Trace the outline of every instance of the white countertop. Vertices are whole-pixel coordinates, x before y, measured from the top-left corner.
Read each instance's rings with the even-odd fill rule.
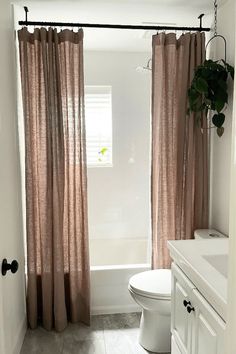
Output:
[[[196,287],[224,320],[226,322],[227,304],[227,270],[228,248],[228,238],[222,239],[190,240],[168,241],[168,247],[172,258],[188,277]]]

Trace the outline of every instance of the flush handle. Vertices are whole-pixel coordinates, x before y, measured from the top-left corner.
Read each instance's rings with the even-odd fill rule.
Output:
[[[7,272],[8,271],[10,270],[13,274],[16,273],[19,267],[18,261],[14,260],[10,263],[7,262],[7,259],[3,259],[2,264],[2,275],[5,276]]]

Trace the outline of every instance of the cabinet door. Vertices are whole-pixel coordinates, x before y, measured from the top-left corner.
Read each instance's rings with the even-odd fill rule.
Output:
[[[191,301],[195,309],[194,314],[194,324],[192,330],[192,354],[222,354],[224,351],[224,344],[225,322],[221,318],[214,310],[201,294],[200,294],[198,290],[194,289],[191,296]]]
[[[172,263],[172,282],[171,305],[171,331],[174,338],[175,342],[178,346],[181,354],[190,354],[192,345],[191,342],[191,331],[192,323],[194,315],[188,313],[186,308],[184,305],[184,300],[190,301],[191,294],[194,286],[184,274],[176,264]]]
[[[182,354],[179,349],[178,345],[177,345],[174,337],[173,336],[172,334],[171,349],[171,354]]]

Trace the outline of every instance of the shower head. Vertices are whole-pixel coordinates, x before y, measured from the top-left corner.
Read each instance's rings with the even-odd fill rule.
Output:
[[[138,66],[136,69],[136,71],[140,73],[144,73],[148,71],[152,71],[151,62],[152,64],[152,59],[150,58],[147,63],[146,66]]]

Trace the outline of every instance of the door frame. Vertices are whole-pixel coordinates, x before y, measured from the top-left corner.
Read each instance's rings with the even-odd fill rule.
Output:
[[[3,293],[2,284],[3,278],[2,280],[2,276],[0,273],[0,329],[1,327],[0,334],[0,352],[1,354],[5,354],[6,353],[5,340],[4,326],[3,315]],[[1,269],[1,264],[0,267]]]
[[[227,309],[226,339],[226,343],[225,354],[233,354],[236,347],[236,335],[235,337],[236,329],[236,220],[235,216],[236,206],[236,80],[234,80],[234,91],[233,104],[232,127],[232,133],[231,156],[231,171],[230,194],[230,202],[229,225],[229,251],[228,274],[228,294]],[[234,7],[234,18],[236,18],[236,7]],[[235,49],[235,56],[236,54],[236,47]]]

